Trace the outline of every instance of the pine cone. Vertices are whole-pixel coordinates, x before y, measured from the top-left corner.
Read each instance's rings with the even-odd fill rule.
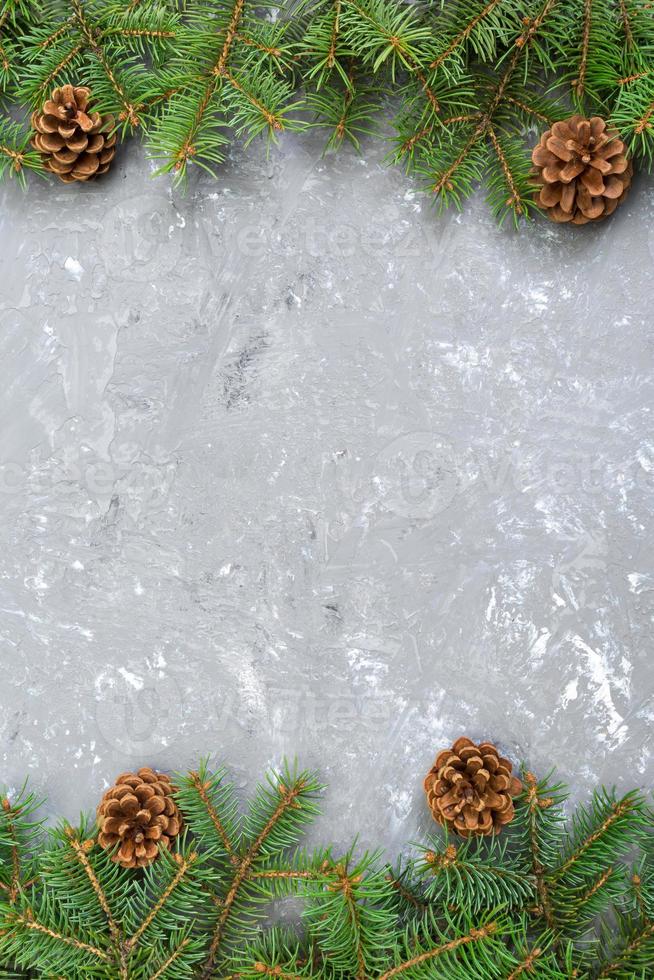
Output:
[[[115,154],[116,134],[111,132],[116,124],[112,115],[102,115],[89,109],[90,88],[65,85],[54,90],[51,98],[45,102],[42,112],[34,112],[31,117],[32,127],[36,131],[31,143],[41,154],[45,169],[55,174],[64,182],[87,181],[107,171]]]
[[[512,764],[507,759],[500,757],[496,748],[489,741],[477,745],[464,736],[457,740],[451,748],[440,752],[424,783],[428,803],[436,821],[454,830],[462,837],[497,833],[514,818],[513,798],[522,790],[522,783],[512,775]]]
[[[173,838],[179,834],[182,824],[181,815],[172,795],[174,788],[167,776],[144,766],[135,773],[124,773],[117,777],[116,784],[104,794],[97,810],[97,821],[99,829],[98,842],[103,849],[112,849],[121,844],[111,859],[126,868],[141,867],[151,864],[159,855],[159,845],[169,848]]]
[[[624,142],[619,138],[617,130],[607,128],[606,122],[599,117],[586,118],[576,114],[567,120],[554,123],[551,129],[545,132],[531,154],[536,170],[536,183],[543,185],[534,198],[554,222],[570,222],[579,225],[603,218],[611,214],[624,199],[631,183],[634,168],[627,156]]]

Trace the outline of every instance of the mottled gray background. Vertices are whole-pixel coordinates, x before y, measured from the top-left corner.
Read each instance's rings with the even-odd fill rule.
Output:
[[[140,148],[125,150],[109,178],[81,189],[32,180],[27,196],[11,185],[0,190],[1,361],[0,586],[2,659],[1,778],[14,787],[26,773],[53,811],[74,818],[123,769],[145,763],[181,768],[210,752],[229,762],[244,793],[263,769],[289,754],[320,768],[330,786],[319,836],[343,841],[353,835],[395,849],[428,827],[420,783],[437,750],[461,733],[497,740],[506,752],[542,773],[554,764],[582,798],[598,779],[628,787],[652,784],[653,669],[649,662],[654,609],[652,307],[654,188],[643,177],[610,224],[577,230],[540,223],[519,232],[497,229],[480,199],[440,219],[403,173],[384,167],[381,143],[323,159],[320,138],[287,139],[267,159],[261,147],[233,155],[215,182],[203,175],[183,197],[165,178],[154,180]]]

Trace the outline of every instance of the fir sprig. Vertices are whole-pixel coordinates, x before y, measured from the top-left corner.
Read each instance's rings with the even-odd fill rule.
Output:
[[[100,0],[71,0],[62,11],[57,3],[44,5],[44,11],[38,26],[31,30],[24,46],[24,64],[19,92],[20,97],[37,109],[49,97],[52,87],[68,82],[87,85],[92,88],[95,106],[100,112],[113,112],[126,133],[141,125],[147,90],[142,58],[147,55],[155,64],[165,55],[177,35],[178,15],[164,8],[161,4],[149,2],[138,6],[106,4]]]
[[[223,161],[228,129],[247,143],[262,133],[273,141],[286,128],[299,128],[299,121],[290,118],[293,91],[290,72],[292,53],[285,36],[289,26],[261,16],[266,4],[245,0],[199,0],[189,12],[181,37],[180,54],[170,60],[163,72],[152,80],[147,100],[156,110],[152,118],[150,141],[152,156],[163,161],[159,172],[172,172],[177,181],[184,180],[192,163],[209,169]]]

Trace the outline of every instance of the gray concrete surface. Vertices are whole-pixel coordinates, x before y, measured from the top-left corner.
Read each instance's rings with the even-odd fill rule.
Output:
[[[2,661],[1,778],[11,786],[27,775],[53,811],[73,819],[123,769],[144,763],[182,768],[208,752],[228,761],[244,794],[263,769],[288,754],[320,767],[330,787],[317,837],[346,841],[353,833],[393,850],[428,828],[420,783],[437,750],[462,733],[497,740],[508,754],[542,772],[555,764],[582,799],[598,779],[626,787],[652,784],[653,669],[649,657],[654,609],[652,306],[654,187],[642,178],[610,225],[574,230],[541,223],[518,233],[495,228],[479,197],[460,215],[438,216],[403,173],[385,168],[380,144],[322,159],[319,140],[288,138],[267,160],[261,147],[233,157],[216,182],[202,176],[184,196],[151,174],[139,147],[124,150],[110,178],[82,189],[32,181],[28,196],[11,185],[0,189],[1,536],[0,587]]]

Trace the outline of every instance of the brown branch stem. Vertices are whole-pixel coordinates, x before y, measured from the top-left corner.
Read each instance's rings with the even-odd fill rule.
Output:
[[[640,135],[646,130],[652,129],[652,117],[654,114],[654,101],[652,101],[645,112],[637,122],[634,128],[634,132]]]
[[[179,866],[174,876],[155,904],[130,938],[126,941],[125,945],[128,950],[132,950],[138,943],[145,932],[163,907],[195,861],[198,857],[197,853],[193,852],[186,857],[176,855]]]
[[[238,27],[242,16],[245,0],[235,0],[221,53],[216,66],[215,74],[221,74],[226,66],[232,44],[235,38]]]
[[[471,929],[469,933],[418,955],[382,974],[379,980],[389,980],[409,969],[422,964],[468,944],[482,940],[493,934],[497,929],[497,924],[492,922],[479,929]]]
[[[500,163],[501,168],[510,191],[510,195],[507,204],[513,208],[517,214],[522,215],[524,211],[520,194],[514,180],[508,161],[493,127],[489,122],[488,129],[488,133],[491,143]]]
[[[555,929],[555,921],[544,868],[540,858],[540,847],[538,837],[536,817],[538,810],[549,808],[553,801],[549,798],[540,797],[538,791],[538,781],[533,773],[527,771],[525,775],[526,795],[526,800],[528,811],[529,842],[532,859],[532,870],[536,883],[536,887],[541,909],[547,924],[551,929]]]
[[[534,968],[534,964],[539,957],[543,955],[543,950],[537,947],[527,954],[520,964],[511,973],[507,978],[507,980],[513,980],[525,973],[532,973]]]
[[[598,829],[591,834],[572,852],[568,858],[559,868],[554,871],[554,877],[559,878],[564,875],[595,842],[601,838],[608,829],[619,819],[632,809],[632,803],[628,800],[622,800],[614,805],[611,812]]]
[[[102,950],[92,945],[59,933],[43,925],[34,919],[32,912],[29,910],[21,915],[14,917],[12,921],[19,923],[26,928],[40,933],[46,935],[55,940],[77,949],[85,951],[105,961],[109,960],[108,955]]]
[[[162,964],[150,978],[150,980],[159,980],[169,968],[179,958],[190,941],[188,938],[184,938],[180,944]]]
[[[201,779],[198,771],[191,771],[189,775],[194,788],[199,796],[208,815],[221,840],[226,851],[231,856],[235,855],[235,850],[224,826],[208,795],[207,786]]]
[[[632,48],[634,45],[634,37],[629,13],[627,5],[627,0],[619,0],[619,7],[626,44],[628,48]]]
[[[336,50],[340,27],[340,17],[342,0],[334,0],[334,21],[331,34],[327,60],[327,64],[330,69],[334,67],[336,56]]]
[[[592,22],[592,14],[593,0],[584,0],[583,19],[583,25],[581,43],[581,51],[578,76],[576,80],[573,81],[572,85],[579,97],[584,96],[589,52],[590,37]]]

